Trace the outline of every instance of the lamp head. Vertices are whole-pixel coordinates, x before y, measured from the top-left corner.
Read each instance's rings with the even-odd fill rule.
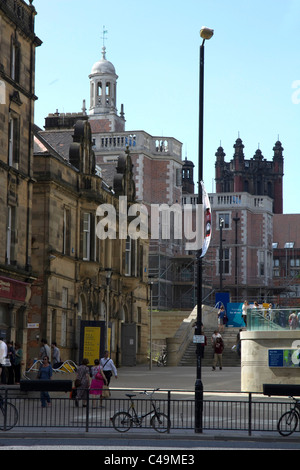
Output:
[[[200,37],[205,40],[206,40],[210,39],[213,35],[214,34],[214,30],[203,26],[200,31]]]

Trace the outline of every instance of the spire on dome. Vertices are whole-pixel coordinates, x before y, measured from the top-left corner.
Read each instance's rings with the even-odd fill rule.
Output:
[[[106,51],[105,42],[108,32],[108,30],[106,30],[104,24],[103,26],[103,30],[101,38],[102,38],[103,42],[102,52],[102,56],[103,60],[106,60]]]

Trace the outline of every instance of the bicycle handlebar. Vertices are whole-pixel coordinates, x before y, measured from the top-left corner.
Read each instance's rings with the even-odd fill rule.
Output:
[[[159,390],[159,388],[156,389],[155,388],[152,392],[148,392],[146,389],[144,392],[140,392],[140,394],[144,394],[150,396],[152,396],[155,392]]]

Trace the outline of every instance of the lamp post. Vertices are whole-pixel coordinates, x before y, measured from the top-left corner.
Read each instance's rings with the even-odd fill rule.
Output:
[[[109,289],[112,272],[111,268],[105,268],[106,276],[106,310],[105,329],[105,349],[109,351],[108,342],[109,320]]]
[[[150,298],[150,350],[149,357],[150,361],[149,366],[149,370],[152,370],[152,304],[153,286],[153,281],[149,280]]]
[[[221,217],[219,221],[220,237],[219,257],[219,291],[222,292],[223,290],[223,233],[224,219],[222,218]]]
[[[203,202],[202,193],[202,187],[201,183],[203,179],[203,125],[204,103],[204,42],[213,36],[214,31],[206,27],[202,27],[200,31],[200,36],[203,40],[200,49],[199,91],[199,133],[198,168],[198,204],[202,206]],[[201,369],[201,344],[197,341],[196,351],[197,363],[195,389],[195,433],[202,433],[203,427],[203,389]],[[202,253],[202,249],[199,249],[197,255],[197,315],[195,336],[201,337],[202,333]]]

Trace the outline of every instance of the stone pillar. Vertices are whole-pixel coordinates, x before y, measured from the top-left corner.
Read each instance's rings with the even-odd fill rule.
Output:
[[[167,366],[178,366],[178,352],[180,348],[181,344],[181,343],[180,339],[176,338],[166,338],[167,350]]]

